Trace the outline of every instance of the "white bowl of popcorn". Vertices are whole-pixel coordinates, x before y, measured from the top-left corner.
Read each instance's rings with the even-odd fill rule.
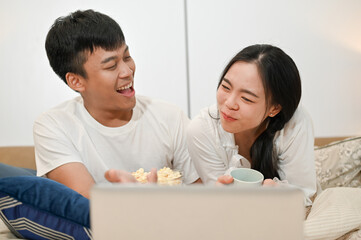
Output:
[[[181,172],[177,170],[173,170],[168,167],[162,167],[164,168],[158,170],[157,173],[158,179],[157,184],[162,185],[170,185],[170,186],[174,185],[178,185],[182,184],[182,176]],[[147,183],[147,177],[150,173],[151,172],[146,172],[142,167],[135,172],[132,172],[132,174],[138,182],[143,183]]]

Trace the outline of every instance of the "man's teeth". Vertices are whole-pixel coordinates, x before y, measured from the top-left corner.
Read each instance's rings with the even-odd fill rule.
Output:
[[[123,87],[118,88],[117,90],[120,91],[127,89],[130,89],[128,88],[132,87],[133,83],[131,81],[129,84]]]

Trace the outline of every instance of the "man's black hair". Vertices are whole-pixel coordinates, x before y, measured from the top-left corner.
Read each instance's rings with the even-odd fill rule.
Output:
[[[73,13],[72,13],[67,16],[56,19],[48,33],[46,38],[45,47],[50,64],[55,73],[66,83],[66,74],[69,72],[81,75],[86,79],[87,75],[83,67],[83,65],[87,59],[88,54],[93,52],[95,48],[100,47],[108,51],[114,50],[125,44],[125,39],[122,31],[118,23],[108,16],[104,14],[91,10],[81,11],[79,10]]]

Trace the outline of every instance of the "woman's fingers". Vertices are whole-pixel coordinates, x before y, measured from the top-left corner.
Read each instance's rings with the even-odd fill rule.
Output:
[[[263,186],[275,186],[278,184],[276,182],[271,179],[265,179],[263,182]]]
[[[228,175],[223,175],[219,177],[218,178],[216,184],[217,185],[222,185],[229,184],[233,183],[233,177]]]

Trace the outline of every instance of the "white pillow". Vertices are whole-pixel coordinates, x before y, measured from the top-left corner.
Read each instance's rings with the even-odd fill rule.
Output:
[[[324,239],[327,240],[336,239],[351,231],[361,228],[361,188],[338,187],[336,188],[329,188],[323,191],[315,200],[310,213],[304,223],[304,229],[305,239],[309,240],[314,239],[320,240]]]

